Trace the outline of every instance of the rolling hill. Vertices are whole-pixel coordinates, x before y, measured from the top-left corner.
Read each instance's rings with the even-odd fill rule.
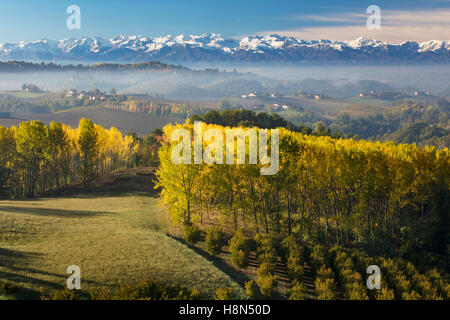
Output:
[[[169,123],[180,122],[184,122],[183,119],[147,115],[99,107],[94,108],[84,107],[67,110],[62,112],[47,114],[27,114],[15,115],[11,118],[6,118],[0,119],[0,126],[17,126],[23,121],[36,120],[40,120],[46,123],[53,121],[61,122],[72,127],[77,127],[78,123],[81,118],[89,118],[94,122],[108,128],[113,126],[125,134],[133,130],[140,135],[145,135],[149,134],[156,128],[160,128]]]

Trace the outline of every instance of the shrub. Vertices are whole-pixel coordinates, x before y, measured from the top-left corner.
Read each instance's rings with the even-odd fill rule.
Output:
[[[315,282],[315,288],[318,301],[319,300],[331,300],[335,299],[335,293],[336,287],[335,283],[333,279],[325,279],[317,278]]]
[[[371,263],[371,260],[365,252],[356,249],[352,249],[354,250],[351,250],[351,257],[355,266],[356,271],[361,274],[365,274],[368,266],[373,264],[375,263]]]
[[[228,287],[221,287],[217,289],[214,298],[216,300],[231,300],[232,298],[232,288]]]
[[[262,233],[255,235],[254,239],[256,243],[259,248],[265,248],[263,247],[270,248],[274,248],[276,244],[275,241],[274,237],[271,236],[267,234],[260,234]]]
[[[257,271],[257,274],[258,276],[263,275],[269,275],[275,273],[276,267],[275,265],[269,262],[264,262],[262,263],[261,263]]]
[[[349,258],[341,258],[343,259],[336,260],[335,264],[337,269],[340,270],[353,270],[353,263],[351,259]]]
[[[344,284],[349,282],[353,282],[362,283],[362,278],[360,274],[349,269],[344,269],[346,270],[341,271],[341,279]]]
[[[293,281],[295,280],[300,281],[303,279],[304,271],[304,270],[303,266],[293,261],[289,261],[287,265],[288,272],[289,278]]]
[[[386,288],[382,288],[381,290],[377,290],[377,292],[375,296],[376,300],[395,300],[394,290]]]
[[[231,252],[231,256],[230,258],[233,265],[240,269],[246,268],[248,265],[248,260],[247,256],[243,250],[232,250]]]
[[[304,272],[302,258],[302,253],[297,244],[292,240],[288,240],[293,238],[288,236],[285,240],[284,246],[288,241],[289,246],[286,251],[286,264],[291,281],[298,280],[296,281],[301,281],[303,277]]]
[[[55,291],[49,294],[45,294],[41,292],[41,300],[65,300],[69,301],[76,300],[90,299],[90,295],[79,291],[80,290],[70,290],[67,288],[64,289]]]
[[[207,230],[206,235],[206,248],[208,252],[212,255],[216,255],[219,254],[224,244],[225,236],[223,232],[220,228],[216,227],[212,227]]]
[[[255,298],[257,297],[259,293],[259,289],[257,283],[253,280],[251,280],[245,283],[245,288],[247,295],[251,298]]]
[[[329,268],[326,268],[326,266],[322,266],[319,271],[318,270],[317,276],[322,279],[334,279],[334,275],[333,271]]]
[[[406,279],[405,275],[404,275],[399,272],[391,278],[391,281],[393,285],[395,294],[397,298],[401,298],[403,294],[403,293],[411,291],[411,285],[410,281]]]
[[[438,288],[432,285],[432,283],[427,279],[426,275],[416,274],[412,277],[412,281],[414,285],[414,288],[421,294],[423,299],[430,300],[435,300],[439,298]]]
[[[234,234],[229,243],[230,249],[231,250],[242,250],[247,254],[251,251],[250,244],[250,240],[246,234],[240,229],[234,233]]]
[[[255,241],[257,245],[257,250],[258,262],[260,263],[267,262],[272,263],[276,263],[277,261],[277,253],[274,247],[273,240],[274,239],[267,235],[257,234],[259,235],[255,236]]]
[[[202,237],[201,231],[199,228],[194,225],[190,225],[186,224],[184,228],[184,238],[187,243],[191,245],[194,245],[201,240],[201,235]]]
[[[408,292],[404,292],[402,295],[402,299],[405,300],[421,300],[421,296],[417,292],[413,290],[414,291]]]
[[[414,275],[418,274],[417,270],[414,265],[410,262],[405,262],[404,265],[404,271],[408,278],[413,278],[414,276]]]
[[[178,285],[172,285],[156,280],[151,280],[149,281],[144,281],[136,285],[124,285],[112,291],[108,291],[91,293],[91,299],[96,300],[171,300],[197,300],[202,298],[198,290],[182,287]]]
[[[380,258],[380,262],[382,262],[379,264],[382,270],[382,274],[386,274],[388,278],[388,279],[392,279],[396,275],[401,272],[400,271],[397,265],[392,259],[388,259]]]
[[[438,288],[439,293],[444,297],[446,297],[446,299],[450,299],[450,286],[447,275],[442,275],[439,271],[435,269],[430,269],[432,270],[427,271],[425,275],[426,275],[433,285]]]
[[[350,300],[368,300],[368,298],[365,287],[359,282],[351,282],[345,284],[345,297]]]
[[[269,274],[268,275],[260,274],[257,279],[257,283],[259,287],[261,294],[262,294],[267,297],[271,297],[276,290],[277,286],[277,276]]]
[[[309,258],[310,258],[312,268],[314,272],[318,272],[316,271],[320,269],[320,267],[326,264],[326,258],[325,249],[323,246],[317,245],[313,247]]]
[[[444,296],[447,300],[450,300],[450,283],[447,283],[442,289]]]
[[[277,261],[275,250],[272,248],[264,248],[264,250],[258,250],[258,262],[261,263],[266,262],[275,264]]]
[[[283,256],[287,257],[291,255],[293,253],[297,253],[301,255],[301,251],[299,246],[296,241],[294,237],[292,235],[287,237],[286,237],[282,240],[281,245],[282,250],[283,252]]]
[[[303,283],[296,281],[295,281],[292,286],[290,291],[289,300],[305,300],[307,297],[307,292],[306,288]]]
[[[246,267],[248,264],[248,256],[250,252],[250,240],[245,234],[242,230],[237,230],[234,234],[229,243],[231,256],[231,262],[237,267],[241,269]]]

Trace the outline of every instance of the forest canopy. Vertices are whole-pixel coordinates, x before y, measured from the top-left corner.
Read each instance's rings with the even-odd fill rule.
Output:
[[[448,213],[450,194],[450,158],[448,149],[439,150],[433,147],[420,148],[414,145],[375,142],[347,139],[335,139],[330,137],[305,135],[280,128],[280,168],[278,174],[271,176],[260,176],[259,165],[200,165],[174,164],[170,157],[173,146],[167,139],[175,129],[183,128],[193,131],[193,125],[189,121],[183,125],[168,125],[164,128],[165,142],[159,152],[160,166],[157,172],[157,187],[161,188],[161,196],[174,222],[184,224],[198,223],[204,214],[215,211],[222,221],[228,221],[236,229],[243,228],[251,232],[284,235],[293,235],[299,239],[310,239],[323,244],[362,248],[369,253],[403,257],[413,261],[423,261],[424,257],[447,264],[445,257],[448,247]],[[218,125],[205,125],[204,130],[212,128],[220,130],[225,135],[225,127]]]

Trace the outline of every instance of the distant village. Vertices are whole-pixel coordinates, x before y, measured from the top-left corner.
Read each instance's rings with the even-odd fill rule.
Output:
[[[278,100],[273,103],[269,103],[249,104],[252,100],[252,98],[269,98],[275,99],[284,97],[282,94],[274,92],[267,92],[262,94],[257,91],[243,94],[240,97],[241,101],[243,101],[243,106],[239,106],[245,109],[249,109],[255,111],[260,111],[268,108],[270,112],[277,112],[284,111],[292,109],[303,111],[303,107],[296,105],[286,103],[282,103]],[[296,96],[307,99],[320,100],[325,99],[329,99],[329,97],[323,94],[313,93],[302,93],[300,89]]]
[[[393,99],[406,98],[410,97],[409,95],[397,92],[392,92],[388,91],[378,92],[374,90],[372,90],[368,92],[360,92],[359,97],[364,98],[368,98],[389,99]],[[431,96],[431,92],[429,91],[419,91],[417,90],[412,93],[413,96],[418,97],[427,97]]]
[[[87,99],[91,101],[95,101],[97,100],[102,101],[106,100],[106,94],[101,92],[97,89],[89,91],[78,91],[75,89],[71,89],[66,92],[65,97],[68,98],[74,98],[82,100]]]

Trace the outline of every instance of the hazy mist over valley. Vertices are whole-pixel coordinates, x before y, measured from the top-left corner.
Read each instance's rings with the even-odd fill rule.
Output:
[[[138,93],[161,94],[171,98],[182,98],[184,94],[188,98],[219,98],[229,96],[239,96],[256,90],[261,91],[276,91],[285,95],[292,95],[300,88],[311,91],[315,91],[338,97],[352,96],[367,88],[369,81],[373,81],[374,86],[383,87],[387,90],[400,91],[412,94],[416,90],[431,91],[436,95],[450,96],[450,65],[400,66],[396,65],[386,66],[282,66],[253,65],[248,67],[236,66],[229,66],[218,71],[204,72],[186,72],[122,71],[85,71],[75,72],[69,71],[51,72],[1,73],[0,84],[0,90],[20,90],[22,84],[31,82],[44,90],[59,91],[66,89],[88,90],[95,88],[108,91],[114,88],[121,93]]]

